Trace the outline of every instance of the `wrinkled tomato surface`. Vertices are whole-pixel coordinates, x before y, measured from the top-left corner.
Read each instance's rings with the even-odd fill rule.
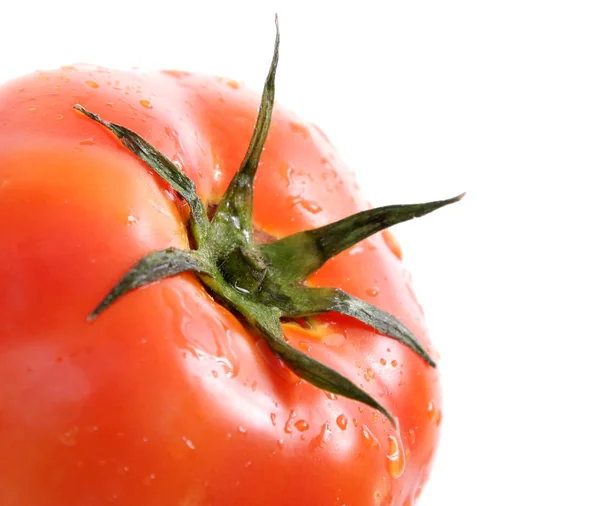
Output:
[[[196,184],[200,196],[208,206],[217,204],[245,154],[256,118],[259,96],[233,81],[170,71],[143,74],[80,66],[33,74],[4,84],[0,89],[0,499],[2,506],[234,506],[321,506],[412,505],[428,476],[437,441],[441,417],[438,373],[408,348],[353,319],[330,313],[314,318],[309,329],[292,322],[283,326],[290,343],[346,375],[384,405],[398,419],[398,430],[379,413],[356,402],[330,395],[298,379],[271,353],[265,342],[210,296],[193,274],[181,274],[130,293],[90,324],[86,317],[120,278],[139,259],[157,249],[188,246],[186,209],[172,190],[109,132],[72,109],[76,103],[143,136],[184,170]],[[354,179],[324,134],[277,104],[257,175],[254,214],[255,228],[275,238],[328,223],[367,208]],[[423,318],[399,250],[387,231],[364,241],[330,261],[308,280],[312,285],[336,286],[397,316],[432,351]]]

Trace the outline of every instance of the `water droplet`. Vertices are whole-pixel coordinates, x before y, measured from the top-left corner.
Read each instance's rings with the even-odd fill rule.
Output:
[[[271,413],[270,415],[270,419],[273,426],[276,426],[276,415],[275,413]]]
[[[254,381],[253,382],[251,386],[252,391],[256,391],[257,386],[257,382],[256,380]]]
[[[402,260],[402,251],[398,243],[395,238],[389,230],[385,230],[382,234],[385,243],[392,253],[400,260]]]
[[[239,372],[239,359],[233,347],[233,339],[231,335],[231,331],[223,326],[225,333],[225,339],[218,337],[215,332],[213,335],[216,347],[216,361],[223,366],[226,375],[230,378],[236,377]]]
[[[211,371],[214,378],[218,378],[218,371],[214,370]]]
[[[155,479],[157,477],[153,474],[149,474],[151,475],[146,476],[143,481],[144,485],[149,486],[150,486]]]
[[[91,146],[95,145],[95,142],[93,138],[91,137],[90,137],[79,142],[80,145],[84,145]]]
[[[338,426],[339,426],[341,430],[346,430],[348,421],[346,416],[343,414],[341,414],[337,417],[336,422]]]
[[[435,422],[436,426],[438,426],[439,427],[442,421],[442,411],[440,410],[438,410],[438,413]]]
[[[177,79],[181,79],[186,77],[190,75],[190,72],[185,71],[173,70],[162,70],[161,72],[164,74],[168,75]]]
[[[99,88],[99,84],[96,82],[92,80],[89,80],[85,82],[87,85],[93,88]]]
[[[27,109],[29,110],[27,111],[34,112],[37,110],[37,106],[31,106]]]
[[[135,216],[131,215],[129,215],[127,219],[128,224],[130,225],[138,223],[139,221]]]
[[[243,426],[239,426],[238,431],[242,434],[247,434],[247,428],[246,430]]]
[[[374,297],[378,295],[379,293],[379,288],[377,287],[373,287],[369,289],[366,292],[368,295]]]
[[[356,427],[358,426],[358,422],[356,418],[353,418],[352,421],[353,421],[353,425]]]
[[[306,210],[314,214],[316,214],[322,211],[322,207],[318,204],[312,201],[310,201],[302,199],[301,201],[300,199],[300,205]]]
[[[290,127],[293,132],[301,134],[304,138],[308,138],[310,135],[310,133],[307,127],[299,123],[295,122],[290,122]]]
[[[75,446],[77,442],[77,438],[79,431],[78,426],[73,426],[59,436],[60,442],[67,446]]]
[[[291,427],[294,417],[295,419],[296,413],[294,410],[290,410],[290,412],[287,420],[284,426],[284,432],[291,434],[293,429]]]
[[[435,402],[431,400],[428,404],[427,409],[427,415],[429,420],[432,421],[434,420],[436,413],[436,409]]]
[[[326,397],[329,399],[333,401],[337,400],[337,395],[334,394],[330,392],[325,392]]]
[[[389,448],[386,457],[386,468],[391,477],[395,479],[399,478],[402,474],[405,468],[405,459],[404,450],[401,443],[397,440],[395,436],[392,435],[388,436]]]
[[[398,363],[397,360],[392,360],[391,363],[392,367],[397,367]]]
[[[333,333],[324,336],[321,340],[325,345],[333,347],[339,347],[346,343],[346,336],[340,333]]]
[[[153,107],[150,101],[146,99],[141,99],[140,102],[141,105],[146,108],[150,109]]]
[[[61,120],[65,117],[64,116],[60,114],[58,115],[57,115],[55,119],[57,120]]]
[[[363,252],[364,250],[363,246],[359,244],[351,248],[348,252],[348,253],[350,256],[354,256],[359,254]]]
[[[237,89],[236,90],[240,88],[240,84],[238,81],[232,80],[228,80],[226,83],[227,85],[233,89]]]
[[[303,420],[298,420],[294,425],[298,431],[303,432],[309,429],[309,423],[305,420],[301,419]]]
[[[183,436],[182,439],[186,445],[186,446],[192,450],[195,450],[196,448],[192,441],[185,436]]]
[[[363,424],[362,429],[362,439],[364,446],[370,449],[373,448],[380,448],[379,442],[367,426]]]
[[[384,366],[388,363],[387,362],[386,359],[382,358],[380,360],[380,364]]]
[[[375,377],[375,375],[374,371],[370,368],[368,368],[365,373],[364,376],[365,380],[368,381],[369,381]]]
[[[223,172],[221,168],[219,163],[215,163],[215,165],[213,169],[213,174],[214,180],[217,184],[222,178]]]
[[[309,343],[302,341],[298,344],[299,349],[300,349],[305,352],[309,352],[312,350],[312,346]]]
[[[277,442],[278,447],[281,449],[282,449],[284,445],[284,441],[283,439],[279,439]]]
[[[292,182],[292,175],[294,171],[294,170],[292,165],[286,162],[282,162],[279,168],[279,172],[280,174],[285,180],[288,187],[291,186]]]
[[[416,434],[414,429],[410,429],[408,432],[408,439],[410,443],[414,445],[414,444],[416,440]]]
[[[309,451],[314,451],[318,449],[323,447],[327,442],[331,433],[331,430],[327,421],[326,423],[322,425],[320,433],[310,441],[309,446]]]

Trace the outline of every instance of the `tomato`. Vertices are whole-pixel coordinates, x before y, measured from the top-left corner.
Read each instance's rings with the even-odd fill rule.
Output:
[[[268,342],[190,271],[171,276],[127,293],[92,322],[87,316],[135,263],[155,250],[195,248],[189,230],[190,209],[175,191],[108,130],[73,108],[75,103],[142,136],[189,177],[210,214],[220,202],[249,146],[260,97],[234,81],[174,71],[140,73],[81,65],[36,72],[0,87],[0,503],[4,506],[96,506],[113,504],[148,506],[197,506],[412,505],[427,479],[439,436],[441,405],[438,371],[411,349],[354,318],[334,312],[282,321],[286,342],[344,375],[385,407],[397,422],[397,426],[375,409],[343,396],[328,393],[295,374],[271,349]],[[321,130],[276,104],[256,178],[253,219],[256,236],[267,242],[333,222],[369,208],[358,189],[353,176]],[[436,358],[399,249],[389,232],[378,233],[335,256],[308,278],[307,285],[338,288],[397,317]]]

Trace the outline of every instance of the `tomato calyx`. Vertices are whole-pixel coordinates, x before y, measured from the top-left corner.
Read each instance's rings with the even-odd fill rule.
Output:
[[[420,204],[390,206],[368,210],[316,229],[304,231],[266,244],[259,244],[254,241],[252,215],[255,177],[270,125],[274,102],[274,85],[279,53],[279,29],[276,21],[276,39],[272,61],[264,87],[257,119],[248,149],[239,169],[210,219],[192,180],[165,156],[134,132],[122,126],[106,121],[77,104],[74,108],[105,127],[177,192],[190,208],[189,228],[193,249],[185,250],[171,248],[151,253],[137,262],[101,302],[88,318],[90,322],[121,297],[134,289],[183,272],[194,272],[207,289],[224,305],[242,317],[245,322],[263,337],[271,349],[296,375],[323,390],[358,401],[378,410],[396,426],[394,418],[378,401],[344,376],[289,344],[282,333],[281,320],[309,316],[332,311],[352,317],[365,323],[381,333],[403,343],[434,368],[435,363],[410,330],[395,317],[364,301],[335,288],[317,288],[306,286],[305,279],[329,259],[366,238],[395,224],[422,216],[461,199],[463,194],[450,199]]]

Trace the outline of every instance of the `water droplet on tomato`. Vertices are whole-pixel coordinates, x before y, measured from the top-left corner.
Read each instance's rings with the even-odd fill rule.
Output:
[[[146,476],[143,481],[144,485],[149,486],[150,486],[155,479],[156,478],[155,474],[151,474],[147,476]]]
[[[326,334],[322,339],[321,339],[323,343],[328,346],[335,347],[339,347],[346,343],[346,338],[343,334],[339,333]]]
[[[37,110],[37,106],[31,106],[27,109],[29,110],[27,111],[34,112]]]
[[[270,415],[270,419],[273,426],[276,426],[276,415],[275,413],[271,413]]]
[[[362,435],[362,439],[364,446],[370,449],[373,448],[379,448],[380,446],[378,441],[374,435],[366,425],[363,425],[361,431]]]
[[[379,293],[379,288],[375,286],[367,290],[366,293],[370,296],[374,297],[378,295]]]
[[[79,142],[80,145],[92,146],[96,144],[95,143],[94,138],[90,137]]]
[[[243,426],[239,426],[238,431],[242,434],[247,434],[247,428],[246,430]]]
[[[380,364],[384,366],[388,363],[387,362],[385,358],[381,358],[380,360]]]
[[[310,135],[310,133],[307,127],[299,123],[295,122],[290,122],[290,126],[291,130],[295,133],[301,134],[304,138],[308,138]]]
[[[396,367],[398,364],[397,360],[392,360],[391,363],[392,367]]]
[[[173,70],[162,70],[161,73],[172,77],[177,79],[181,79],[186,77],[190,75],[190,72],[185,71]]]
[[[386,457],[386,468],[391,477],[395,479],[399,478],[402,474],[405,468],[405,459],[404,450],[401,443],[397,440],[395,436],[391,435],[388,438],[389,448]]]
[[[216,346],[216,361],[223,366],[226,376],[230,378],[236,377],[239,372],[239,358],[234,350],[233,339],[231,333],[231,331],[223,326],[225,337],[218,337],[216,333],[213,332],[214,341]]]
[[[359,244],[351,248],[348,252],[348,253],[350,256],[354,256],[364,252],[364,250],[363,246]]]
[[[92,80],[88,80],[84,82],[89,86],[93,88],[99,88],[99,84],[96,82]]]
[[[309,429],[309,423],[305,420],[301,419],[303,420],[298,420],[294,425],[298,431],[303,432]]]
[[[364,376],[365,380],[368,381],[369,381],[375,377],[375,375],[374,371],[370,368],[368,368],[365,373]]]
[[[337,400],[337,395],[334,394],[330,392],[325,392],[326,397],[329,399],[333,401]]]
[[[310,201],[302,199],[299,203],[306,210],[313,214],[316,214],[322,211],[322,207],[318,204],[312,201]]]
[[[442,421],[442,411],[440,410],[438,410],[438,413],[435,422],[436,426],[438,426],[439,427]]]
[[[436,413],[436,409],[435,402],[431,400],[428,404],[427,409],[427,416],[430,421],[433,421],[435,417]]]
[[[135,216],[131,215],[129,215],[127,219],[128,224],[130,225],[137,224],[139,221]]]
[[[290,412],[287,420],[284,426],[284,432],[291,434],[292,430],[291,426],[294,418],[295,418],[296,414],[294,410],[290,410]]]
[[[300,349],[305,352],[309,352],[312,350],[312,346],[309,343],[302,341],[298,344],[299,349]]]
[[[59,436],[61,443],[67,446],[75,446],[77,443],[77,439],[79,431],[78,426],[73,426]]]
[[[234,80],[228,80],[226,83],[229,87],[236,90],[240,88],[240,84],[238,81]]]
[[[410,443],[413,444],[416,442],[416,434],[414,429],[410,429],[408,432],[408,436],[407,436]]]
[[[192,441],[185,436],[182,436],[182,439],[188,448],[192,450],[195,450],[196,448]]]
[[[385,230],[382,234],[385,243],[392,253],[400,260],[402,260],[402,251],[398,243],[395,238],[389,230]]]
[[[327,442],[331,433],[331,430],[327,421],[326,423],[322,425],[320,433],[310,441],[309,446],[309,451],[314,451],[318,449],[323,447]]]
[[[145,108],[150,109],[153,107],[150,101],[146,99],[142,99],[139,101],[141,105]]]
[[[60,114],[58,115],[57,115],[55,119],[57,120],[61,120],[65,117],[64,116]]]
[[[342,430],[346,430],[348,421],[346,416],[344,414],[340,414],[336,419],[336,422],[338,426]]]
[[[282,162],[280,166],[279,171],[280,175],[284,178],[286,183],[288,187],[290,187],[292,183],[292,175],[294,170],[292,165],[286,162]]]

